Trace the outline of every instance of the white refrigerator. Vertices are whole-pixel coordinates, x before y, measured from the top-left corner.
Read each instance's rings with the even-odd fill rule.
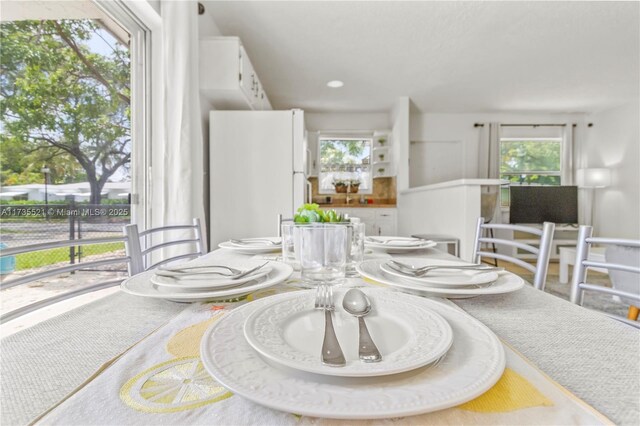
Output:
[[[211,248],[216,247],[218,243],[234,238],[277,236],[277,215],[282,214],[284,218],[291,218],[294,212],[310,195],[310,185],[307,179],[307,145],[303,111],[297,109],[284,111],[210,111],[209,173],[210,177],[210,222],[209,226]]]

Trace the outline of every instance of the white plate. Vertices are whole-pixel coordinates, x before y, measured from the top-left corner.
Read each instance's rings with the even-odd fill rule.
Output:
[[[259,239],[253,238],[243,238],[242,241],[256,241],[255,245],[251,244],[239,244],[228,241],[224,242],[218,244],[218,247],[235,251],[240,253],[249,254],[257,254],[278,252],[282,251],[282,246],[280,245],[275,246],[266,244],[265,239],[277,242],[281,240],[276,237],[272,238],[263,238]]]
[[[456,406],[479,396],[492,387],[502,375],[505,365],[504,349],[498,338],[485,326],[464,312],[429,299],[423,299],[425,306],[442,316],[452,327],[454,338],[452,346],[440,362],[408,372],[387,376],[364,378],[345,378],[319,375],[273,366],[256,352],[245,340],[237,338],[242,334],[245,321],[255,310],[291,296],[282,294],[252,302],[237,308],[215,323],[206,331],[201,341],[201,357],[206,370],[220,383],[231,391],[256,403],[282,411],[311,416],[341,419],[377,419],[415,415]],[[411,300],[414,296],[397,292],[392,296],[399,301]],[[313,297],[313,292],[308,292],[308,297]]]
[[[507,293],[518,290],[524,286],[525,281],[516,275],[508,272],[502,272],[498,273],[498,279],[491,285],[480,286],[476,288],[434,287],[390,275],[381,270],[380,265],[388,261],[383,259],[366,260],[356,266],[357,272],[364,277],[383,284],[424,295],[452,298],[465,297],[470,297],[482,295]],[[402,258],[403,262],[409,259]]]
[[[365,246],[372,249],[379,250],[384,250],[388,252],[400,252],[425,249],[435,247],[438,243],[428,240],[422,240],[417,238],[382,236],[374,236],[375,239],[382,242],[375,242],[370,240],[369,237],[365,238]]]
[[[386,261],[380,265],[381,270],[390,275],[420,284],[436,286],[452,287],[485,285],[493,282],[498,279],[498,274],[496,271],[488,272],[465,270],[450,270],[445,269],[429,271],[424,277],[411,277],[401,273],[391,268]],[[468,265],[468,263],[455,261],[449,261],[437,259],[419,258],[403,258],[400,262],[417,267],[421,267],[431,265]]]
[[[358,319],[342,310],[341,305],[346,289],[334,292],[334,299],[337,307],[333,315],[333,324],[347,362],[346,366],[339,368],[323,365],[320,360],[324,331],[325,316],[323,311],[314,309],[315,293],[297,292],[254,311],[247,320],[244,327],[244,334],[251,347],[267,358],[286,367],[318,374],[351,377],[367,377],[394,374],[422,367],[440,358],[450,348],[453,338],[451,328],[443,318],[425,306],[424,299],[416,297],[400,300],[395,297],[396,293],[389,291],[384,292],[362,289],[372,300],[372,312],[365,317],[368,329],[382,356],[382,361],[375,363],[365,363],[360,361],[358,353]]]
[[[289,278],[294,271],[289,265],[279,262],[269,262],[269,266],[273,269],[268,274],[257,280],[250,281],[241,286],[203,292],[191,292],[177,291],[173,289],[166,289],[154,285],[151,281],[152,271],[136,275],[124,281],[121,285],[121,289],[127,293],[139,296],[169,300],[179,302],[190,302],[216,300],[240,297],[251,293],[257,290],[273,286]]]
[[[239,286],[250,281],[257,280],[271,272],[271,268],[266,266],[245,277],[234,280],[230,278],[212,274],[201,274],[184,276],[177,278],[167,277],[154,274],[151,278],[151,282],[157,286],[171,288],[179,290],[199,290],[216,289]]]

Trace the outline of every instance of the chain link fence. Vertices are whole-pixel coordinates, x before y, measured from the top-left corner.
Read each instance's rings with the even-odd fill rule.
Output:
[[[123,227],[130,223],[130,204],[108,204],[104,205],[80,204],[71,202],[66,204],[14,205],[0,205],[0,241],[6,247],[15,247],[54,241],[121,236]],[[61,263],[79,263],[86,259],[98,260],[124,254],[124,243],[110,243],[78,247],[78,246],[30,252],[15,256],[15,271],[19,272]],[[126,264],[105,266],[110,270],[126,271]]]

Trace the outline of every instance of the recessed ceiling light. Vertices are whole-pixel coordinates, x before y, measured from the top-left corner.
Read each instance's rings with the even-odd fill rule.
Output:
[[[327,86],[331,88],[339,88],[344,86],[344,84],[342,81],[338,80],[332,80],[327,83]]]

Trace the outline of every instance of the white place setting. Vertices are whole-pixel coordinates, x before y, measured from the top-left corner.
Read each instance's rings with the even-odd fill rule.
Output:
[[[373,337],[380,349],[382,360],[378,363],[364,363],[358,357],[357,319],[337,307],[334,316],[336,332],[345,353],[347,364],[341,368],[325,366],[319,361],[322,342],[322,314],[313,308],[315,290],[283,294],[263,299],[236,309],[209,329],[201,341],[202,360],[208,372],[219,382],[232,391],[262,405],[304,415],[342,419],[376,419],[420,414],[460,404],[481,394],[494,385],[505,368],[505,354],[499,339],[484,325],[453,308],[431,300],[382,289],[365,289],[366,294],[371,298],[375,313],[367,321]],[[336,293],[336,305],[340,304],[345,291]],[[413,395],[410,401],[405,399],[408,393]]]
[[[172,265],[172,269],[161,269],[134,276],[124,281],[121,285],[121,289],[125,292],[134,295],[180,302],[193,302],[217,300],[242,297],[255,291],[264,289],[278,284],[289,278],[293,272],[293,268],[285,263],[260,260],[238,260],[220,265],[211,264],[205,265],[195,265],[191,263],[180,265]]]
[[[278,237],[263,237],[259,238],[244,238],[232,239],[219,243],[217,247],[245,254],[258,254],[278,252],[281,251],[282,245],[282,239]]]
[[[388,236],[369,236],[365,238],[365,247],[378,251],[384,251],[390,253],[400,253],[417,250],[422,250],[435,247],[437,243],[433,241],[410,237]]]

